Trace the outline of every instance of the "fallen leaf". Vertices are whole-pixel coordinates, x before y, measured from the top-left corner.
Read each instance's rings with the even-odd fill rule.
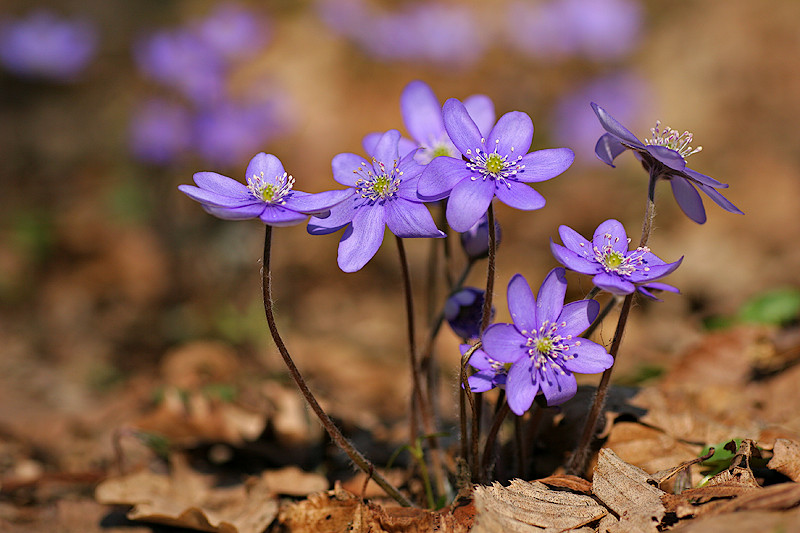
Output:
[[[796,482],[800,481],[800,443],[785,439],[777,439],[773,447],[773,456],[767,465],[768,468],[772,469],[784,474],[792,480]]]
[[[527,482],[516,479],[506,488],[496,482],[491,486],[477,486],[473,494],[477,514],[473,533],[487,533],[499,531],[510,532],[526,532],[541,531],[545,528],[555,528],[561,530],[575,529],[600,519],[608,513],[607,509],[597,503],[591,496],[564,491],[550,489],[541,482]]]

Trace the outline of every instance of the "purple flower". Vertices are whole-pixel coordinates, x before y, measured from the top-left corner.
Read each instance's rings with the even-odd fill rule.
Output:
[[[338,264],[344,272],[354,272],[360,270],[377,252],[383,240],[386,226],[396,237],[445,237],[444,233],[438,230],[428,210],[416,195],[417,185],[422,167],[414,159],[413,154],[399,155],[400,132],[396,130],[389,130],[382,135],[374,149],[371,162],[356,154],[342,153],[335,156],[332,161],[333,176],[336,181],[349,187],[348,199],[333,208],[328,218],[313,217],[308,224],[308,232],[315,235],[329,234],[346,227],[338,248]]]
[[[569,167],[574,158],[573,152],[566,148],[543,150],[527,153],[533,137],[533,123],[527,114],[515,111],[504,114],[485,137],[461,101],[451,98],[442,106],[445,129],[462,157],[438,157],[426,166],[419,181],[418,197],[426,201],[434,201],[449,197],[446,213],[448,223],[456,232],[464,232],[471,228],[487,210],[495,196],[502,202],[511,207],[524,210],[534,210],[545,206],[545,199],[527,184],[550,179],[560,174]]]
[[[293,189],[295,179],[286,173],[282,164],[276,156],[262,152],[253,157],[246,170],[246,185],[234,179],[212,172],[199,172],[194,174],[193,178],[197,186],[187,185],[180,185],[178,189],[194,200],[200,202],[205,210],[211,214],[220,218],[231,220],[258,218],[266,224],[273,226],[288,226],[303,222],[309,214],[324,215],[330,212],[331,208],[348,197],[351,193],[347,190],[331,191],[314,194],[305,193]]]
[[[192,137],[191,126],[191,117],[189,111],[182,106],[163,100],[151,100],[140,105],[133,116],[130,128],[130,144],[133,154],[139,159],[148,163],[163,165],[171,162],[189,149]]]
[[[505,385],[508,371],[507,364],[493,359],[483,349],[478,349],[473,352],[468,364],[479,371],[468,377],[468,384],[472,392],[485,392],[494,388]],[[461,344],[459,348],[463,357],[472,346],[468,344]]]
[[[481,325],[485,291],[474,287],[465,287],[450,295],[445,303],[444,310],[444,316],[453,331],[460,337],[466,339],[477,339],[480,335],[480,329]]]
[[[559,267],[552,270],[545,279],[536,298],[523,275],[516,274],[509,283],[507,300],[513,323],[493,324],[482,333],[483,349],[492,360],[512,364],[506,381],[507,403],[515,414],[522,415],[531,405],[540,390],[547,400],[548,405],[559,405],[575,395],[577,386],[573,372],[598,373],[613,365],[613,359],[602,346],[578,336],[594,321],[599,311],[599,304],[593,300],[582,300],[564,305],[567,284],[564,269]]]
[[[462,248],[468,257],[472,261],[488,257],[489,243],[489,232],[488,217],[485,213],[470,229],[465,232],[460,233],[460,240]],[[496,244],[498,247],[501,240],[501,229],[499,223],[495,217],[495,230]]]
[[[0,25],[0,62],[10,71],[18,75],[27,77],[67,81],[74,79],[84,69],[95,54],[97,39],[95,27],[85,21],[60,19],[49,11],[37,10],[27,17],[13,22],[3,21]]]
[[[646,247],[641,247],[628,251],[629,240],[622,224],[618,220],[610,219],[598,225],[591,243],[571,228],[563,225],[558,228],[564,247],[551,241],[551,250],[557,260],[569,269],[585,274],[593,275],[593,282],[596,286],[613,294],[624,295],[634,292],[639,284],[648,284],[669,274],[678,268],[683,258],[673,263],[667,263],[656,256]],[[649,287],[664,290],[664,283]]]
[[[653,136],[643,142],[599,106],[592,102],[592,107],[604,129],[608,132],[600,137],[595,147],[595,152],[602,161],[613,167],[613,160],[628,148],[634,152],[655,179],[664,179],[670,182],[673,194],[680,207],[689,218],[700,224],[706,221],[705,210],[697,188],[701,190],[726,211],[743,214],[738,208],[715,189],[727,188],[728,185],[686,167],[686,158],[702,149],[690,147],[693,137],[688,131],[681,134],[676,130],[666,127],[662,129],[659,121],[651,131]]]
[[[235,4],[226,3],[218,6],[210,15],[195,24],[194,32],[218,54],[225,59],[235,59],[249,56],[262,49],[266,44],[270,35],[270,29],[265,20],[261,19],[252,12]]]

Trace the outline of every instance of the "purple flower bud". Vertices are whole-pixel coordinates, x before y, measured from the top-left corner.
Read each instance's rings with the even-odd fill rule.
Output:
[[[474,287],[465,287],[452,294],[446,301],[444,309],[444,315],[453,331],[460,337],[466,339],[474,339],[479,337],[482,317],[482,311],[484,303],[484,297],[485,291]],[[494,309],[492,309],[492,317],[494,314]]]
[[[488,217],[485,213],[481,219],[468,230],[460,234],[460,240],[463,249],[470,260],[476,260],[488,257],[489,242],[488,221]],[[495,227],[496,243],[498,247],[501,239],[501,230],[499,224],[495,218]]]

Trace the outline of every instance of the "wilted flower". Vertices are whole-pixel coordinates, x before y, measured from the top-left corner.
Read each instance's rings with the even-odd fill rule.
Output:
[[[569,269],[585,274],[593,275],[593,283],[598,287],[611,293],[619,295],[629,294],[635,291],[638,285],[648,284],[673,272],[682,263],[682,258],[672,263],[667,263],[655,256],[647,246],[628,251],[629,240],[622,224],[618,220],[610,219],[599,225],[594,234],[592,242],[588,241],[575,231],[565,225],[559,226],[559,232],[565,246],[558,245],[551,241],[551,250],[557,260]],[[663,286],[651,286],[663,290]]]
[[[453,331],[460,337],[466,339],[477,339],[480,334],[485,291],[474,287],[465,287],[450,295],[445,303],[444,310],[444,316]]]
[[[687,131],[682,133],[667,127],[662,128],[659,121],[651,130],[652,136],[643,142],[599,106],[592,102],[593,108],[602,126],[608,133],[601,136],[596,145],[595,152],[602,161],[613,167],[613,160],[627,149],[632,150],[654,178],[670,181],[674,197],[685,214],[694,221],[701,224],[707,220],[702,200],[696,188],[701,190],[726,211],[743,214],[738,208],[715,189],[727,188],[728,185],[686,167],[686,158],[702,149],[690,146],[694,136]]]
[[[489,247],[489,230],[488,217],[485,213],[479,221],[474,224],[470,229],[464,232],[460,233],[460,240],[462,248],[470,260],[476,260],[488,257]],[[495,232],[496,244],[498,247],[501,240],[501,229],[499,223],[495,217]]]
[[[95,53],[97,41],[96,28],[87,21],[60,19],[50,11],[38,10],[27,17],[16,21],[0,21],[0,61],[6,69],[20,76],[65,81],[71,80],[83,71]]]
[[[467,378],[469,387],[472,392],[485,392],[499,386],[505,386],[508,371],[507,364],[493,359],[483,350],[479,348],[473,352],[468,364],[478,371]],[[459,348],[463,357],[472,346],[468,344],[461,344]]]
[[[574,153],[566,148],[543,150],[528,153],[533,135],[533,123],[527,114],[515,111],[504,114],[485,137],[460,100],[450,98],[443,106],[443,117],[446,131],[463,157],[438,157],[426,166],[419,181],[419,197],[427,202],[449,197],[446,213],[448,223],[455,231],[462,232],[469,230],[487,210],[495,196],[502,202],[511,207],[524,210],[534,210],[545,206],[545,199],[527,184],[553,178],[568,168],[574,159]]]
[[[288,226],[303,222],[309,214],[326,215],[332,207],[350,196],[350,191],[344,190],[311,194],[294,190],[295,179],[286,173],[282,164],[276,156],[262,152],[253,157],[246,170],[246,184],[213,172],[199,172],[194,174],[193,178],[197,186],[187,185],[180,185],[178,189],[194,200],[200,202],[205,210],[211,214],[220,218],[231,220],[258,218],[267,225],[276,226]]]
[[[601,372],[613,365],[613,358],[602,346],[578,336],[598,317],[599,305],[595,300],[582,300],[564,305],[567,284],[564,269],[559,267],[552,270],[544,280],[537,297],[534,296],[525,278],[517,273],[509,283],[507,300],[513,323],[492,324],[482,334],[483,349],[491,359],[504,363],[512,363],[506,382],[507,403],[515,414],[522,415],[531,405],[536,395],[541,391],[550,405],[561,404],[575,395],[578,386],[572,372],[587,373]]]
[[[389,130],[381,136],[374,149],[371,162],[356,154],[342,152],[332,159],[333,176],[336,181],[349,187],[347,199],[332,209],[330,217],[324,218],[313,217],[308,224],[308,232],[315,235],[325,235],[346,228],[338,246],[338,264],[344,272],[354,272],[360,270],[377,252],[383,240],[386,226],[396,237],[445,237],[444,233],[438,230],[429,212],[416,194],[417,184],[422,167],[414,159],[413,154],[399,155],[400,132],[396,130]]]

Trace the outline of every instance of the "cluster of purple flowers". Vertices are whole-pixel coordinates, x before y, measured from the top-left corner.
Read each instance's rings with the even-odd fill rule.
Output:
[[[258,218],[267,225],[280,226],[302,223],[310,215],[307,231],[316,236],[344,230],[338,248],[338,264],[344,272],[357,272],[371,260],[381,246],[386,228],[398,238],[445,237],[433,220],[424,202],[446,200],[446,221],[460,236],[470,262],[486,256],[488,233],[487,211],[495,198],[515,209],[536,210],[546,202],[529,184],[557,177],[571,165],[574,155],[567,147],[530,152],[534,126],[528,114],[512,110],[495,122],[494,106],[486,96],[475,95],[462,102],[451,97],[442,107],[432,90],[420,81],[409,83],[400,99],[403,118],[412,139],[403,138],[398,130],[369,134],[363,140],[366,156],[342,152],[332,159],[333,178],[346,189],[313,194],[295,191],[294,180],[275,156],[259,153],[248,165],[244,184],[210,171],[194,174],[195,186],[183,185],[179,188],[211,214],[226,219]],[[494,324],[480,331],[485,292],[470,286],[452,293],[443,312],[452,329],[463,339],[480,339],[482,346],[473,353],[469,364],[477,370],[467,381],[474,393],[504,386],[510,410],[521,416],[541,391],[549,405],[557,405],[574,396],[577,387],[574,373],[598,373],[611,367],[614,358],[602,346],[580,336],[598,318],[599,304],[591,298],[564,304],[567,286],[565,268],[557,267],[548,274],[536,296],[522,274],[515,275],[508,284],[507,302],[512,322]],[[652,291],[679,292],[675,287],[657,281],[677,269],[683,258],[668,264],[643,246],[630,250],[627,234],[621,222],[611,219],[599,225],[590,241],[566,225],[559,228],[563,246],[550,241],[552,253],[564,267],[592,277],[593,285],[616,296],[637,292],[657,300]],[[592,105],[606,132],[596,144],[598,158],[610,165],[624,150],[632,150],[650,172],[651,180],[670,180],[680,206],[694,221],[705,221],[702,202],[685,191],[699,188],[727,211],[741,212],[715,190],[726,185],[686,167],[685,158],[698,150],[689,146],[691,135],[656,126],[651,139],[641,141],[597,105]],[[462,356],[471,347],[461,345]]]
[[[72,20],[60,18],[52,12],[44,10],[37,10],[18,20],[0,20],[0,64],[9,71],[21,77],[66,82],[75,80],[85,69],[96,53],[97,41],[97,30],[88,20],[78,19]]]
[[[167,89],[168,96],[156,97],[142,103],[134,111],[130,128],[131,151],[138,159],[155,164],[166,164],[188,152],[194,152],[213,165],[232,165],[260,149],[263,144],[286,130],[290,119],[285,111],[287,97],[264,80],[245,94],[233,95],[228,83],[231,71],[243,60],[253,56],[265,48],[270,38],[270,25],[264,17],[235,4],[221,4],[205,18],[191,21],[184,26],[161,30],[140,39],[134,46],[134,58],[139,69],[147,78]]]

